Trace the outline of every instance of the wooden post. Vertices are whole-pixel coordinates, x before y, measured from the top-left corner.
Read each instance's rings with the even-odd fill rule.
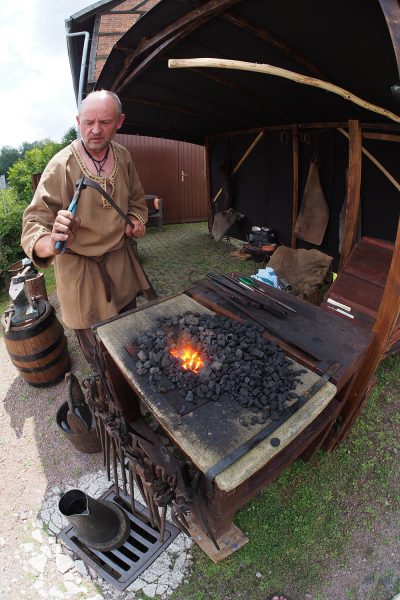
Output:
[[[382,172],[398,191],[400,191],[400,184],[383,166],[371,153],[362,146],[362,153]],[[350,139],[349,135],[344,129],[340,128],[337,130],[348,139]]]
[[[332,450],[343,440],[359,413],[364,402],[368,396],[369,391],[374,379],[375,372],[383,356],[389,340],[396,325],[400,312],[400,220],[399,218],[396,240],[391,264],[385,288],[373,330],[375,337],[366,357],[360,366],[350,386],[348,398],[341,414],[342,420],[342,426],[340,432],[331,434],[324,447],[325,450]]]
[[[207,201],[207,211],[208,227],[209,233],[211,236],[212,224],[213,220],[212,207],[211,191],[210,170],[210,142],[209,138],[206,138],[205,149],[205,159],[206,179]]]
[[[293,148],[292,152],[293,160],[293,189],[292,212],[292,219],[291,248],[296,249],[297,238],[294,232],[298,214],[299,184],[299,154],[298,133],[298,129],[297,125],[293,125],[292,130],[292,140]]]
[[[33,174],[32,175],[32,187],[34,192],[35,192],[38,186],[42,173],[35,173]]]
[[[344,264],[350,253],[355,240],[360,209],[361,165],[362,167],[362,134],[360,122],[355,120],[349,120],[349,159],[347,189],[347,195],[345,221],[343,241],[341,250],[340,267]]]

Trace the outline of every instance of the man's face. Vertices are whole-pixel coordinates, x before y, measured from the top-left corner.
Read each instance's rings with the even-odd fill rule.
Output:
[[[117,131],[121,127],[126,115],[118,115],[114,101],[108,97],[98,97],[88,98],[84,103],[81,110],[81,114],[77,118],[78,125],[82,139],[87,149],[94,153],[101,153],[107,146]]]

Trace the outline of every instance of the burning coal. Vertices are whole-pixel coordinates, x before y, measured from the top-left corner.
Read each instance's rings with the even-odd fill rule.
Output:
[[[193,371],[194,373],[198,373],[201,367],[204,366],[204,361],[199,352],[189,345],[182,344],[181,346],[178,346],[170,351],[171,355],[181,360],[183,370],[184,369]]]
[[[249,409],[254,415],[241,421],[243,425],[256,422],[265,423],[267,419],[278,420],[294,400],[298,397],[294,390],[300,380],[298,376],[305,370],[295,370],[292,363],[279,348],[276,344],[265,339],[255,327],[215,315],[203,315],[190,313],[175,317],[166,317],[158,319],[153,330],[135,340],[134,345],[138,348],[137,373],[155,384],[166,377],[184,395],[185,403],[181,410],[183,415],[195,401],[220,400],[236,401],[241,407]]]

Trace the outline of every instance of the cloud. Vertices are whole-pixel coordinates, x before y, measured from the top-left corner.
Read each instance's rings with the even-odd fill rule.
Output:
[[[3,109],[3,116],[0,132],[0,147],[7,145],[17,147],[24,141],[33,141],[48,138],[59,141],[66,131],[75,124],[76,105],[68,57],[65,32],[65,19],[76,12],[89,6],[90,2],[79,0],[58,0],[54,2],[47,0],[32,0],[23,4],[10,0],[1,0],[2,7],[0,25],[0,104]]]

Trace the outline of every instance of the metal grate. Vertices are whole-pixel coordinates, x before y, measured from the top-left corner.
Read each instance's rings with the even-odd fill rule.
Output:
[[[95,550],[88,547],[75,536],[72,526],[68,526],[61,531],[60,536],[68,548],[76,554],[93,569],[105,580],[110,583],[119,591],[126,589],[142,572],[150,566],[165,548],[169,546],[180,532],[174,525],[166,522],[164,542],[159,543],[159,532],[150,525],[147,508],[135,500],[136,515],[132,513],[130,498],[121,492],[120,497],[116,495],[114,488],[110,488],[98,499],[102,500],[113,501],[125,511],[131,523],[131,532],[126,542],[117,549],[105,552]]]

